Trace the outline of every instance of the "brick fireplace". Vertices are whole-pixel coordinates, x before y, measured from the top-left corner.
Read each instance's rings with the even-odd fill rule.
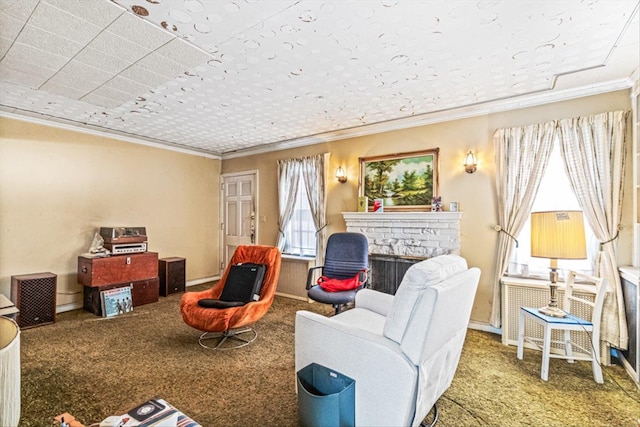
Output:
[[[344,212],[343,214],[348,232],[358,232],[367,236],[370,254],[380,254],[427,258],[445,254],[460,254],[460,222],[463,212],[390,212],[376,213],[354,212]]]
[[[446,254],[460,254],[460,221],[462,216],[462,212],[385,212],[381,213],[343,212],[343,218],[345,219],[347,231],[361,233],[367,236],[369,245],[370,275],[369,282],[372,289],[394,294],[408,268],[414,263],[429,258]]]

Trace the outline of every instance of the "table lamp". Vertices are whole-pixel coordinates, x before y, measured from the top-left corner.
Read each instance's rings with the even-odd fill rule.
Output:
[[[586,243],[582,211],[547,211],[545,212],[532,212],[531,217],[531,257],[550,258],[550,300],[548,306],[540,308],[538,312],[555,317],[566,317],[566,313],[557,307],[557,283],[558,279],[557,264],[557,259],[586,259]]]

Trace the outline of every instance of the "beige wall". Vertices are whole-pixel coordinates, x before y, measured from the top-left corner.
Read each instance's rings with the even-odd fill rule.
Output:
[[[222,160],[222,174],[255,169],[259,170],[259,217],[261,221],[258,239],[261,244],[274,244],[276,240],[278,215],[276,160],[328,152],[331,153],[330,172],[342,165],[347,170],[348,182],[341,185],[331,177],[328,189],[328,233],[345,230],[341,212],[357,210],[358,158],[371,156],[414,151],[439,147],[440,151],[439,193],[443,199],[443,205],[447,210],[449,201],[458,201],[463,215],[461,229],[461,253],[471,265],[482,268],[482,276],[471,319],[480,323],[489,323],[493,290],[495,254],[497,237],[494,227],[497,221],[493,135],[497,128],[509,127],[630,108],[629,91],[619,91],[613,93],[465,119],[332,142],[322,143],[311,146],[238,158]],[[621,263],[630,263],[631,234],[628,226],[622,233],[619,249]],[[464,156],[469,149],[477,153],[479,161],[478,172],[468,175],[462,166]],[[629,226],[631,222],[630,208],[625,208],[624,223]]]
[[[50,271],[58,275],[58,305],[82,303],[82,287],[76,282],[77,256],[88,251],[95,232],[102,226],[146,226],[150,250],[159,253],[159,257],[178,256],[186,258],[187,281],[217,275],[219,262],[219,190],[220,160],[191,155],[0,117],[0,293],[10,295],[10,275]]]

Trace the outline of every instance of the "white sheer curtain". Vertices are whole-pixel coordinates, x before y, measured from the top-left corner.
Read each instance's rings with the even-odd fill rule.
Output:
[[[277,160],[278,180],[279,223],[279,230],[277,246],[281,252],[284,250],[285,242],[285,231],[291,219],[295,204],[301,172],[301,161],[298,159]]]
[[[626,349],[628,345],[628,334],[622,290],[616,259],[618,233],[622,212],[622,203],[626,149],[625,144],[626,120],[628,112],[616,111],[591,116],[560,120],[559,125],[561,146],[566,169],[573,189],[584,213],[585,217],[601,244],[601,248],[594,269],[598,276],[605,278],[611,291],[605,302],[602,323],[602,338],[617,348]]]
[[[500,327],[501,319],[500,309],[501,305],[500,280],[507,268],[514,243],[514,238],[521,230],[529,215],[552,148],[556,125],[555,121],[542,124],[538,124],[497,130],[494,135],[494,143],[496,166],[496,182],[498,205],[498,224],[495,230],[500,231],[498,239],[498,249],[496,261],[491,319],[491,326]]]
[[[317,155],[303,158],[302,161],[301,173],[307,192],[308,199],[316,230],[316,265],[323,265],[326,239],[326,205],[325,188],[326,182],[325,159],[325,155]]]

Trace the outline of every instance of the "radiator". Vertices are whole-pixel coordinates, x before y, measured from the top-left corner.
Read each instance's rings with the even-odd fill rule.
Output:
[[[542,307],[548,305],[550,292],[547,281],[510,277],[503,277],[501,281],[502,291],[502,344],[518,346],[518,327],[520,307]],[[528,336],[541,339],[543,334],[543,328],[538,324],[526,318],[525,329]],[[583,348],[589,349],[591,345],[588,333],[581,331],[572,331],[572,340]],[[585,319],[591,319],[591,307],[584,304],[575,307],[574,314]],[[601,341],[600,348],[602,363],[610,364],[609,350],[607,344]],[[562,284],[558,287],[557,298],[559,307],[563,309],[564,288]],[[596,296],[592,293],[586,292],[582,293],[574,289],[574,294],[582,296],[593,301]],[[563,337],[561,331],[553,331],[552,340],[562,341]],[[552,343],[552,352],[564,352],[563,347]],[[538,349],[534,345],[525,341],[525,348]],[[574,353],[578,353],[578,349],[574,349]]]
[[[315,265],[315,259],[295,258],[282,257],[280,274],[276,294],[282,296],[306,301],[308,300],[306,286],[308,270]]]

